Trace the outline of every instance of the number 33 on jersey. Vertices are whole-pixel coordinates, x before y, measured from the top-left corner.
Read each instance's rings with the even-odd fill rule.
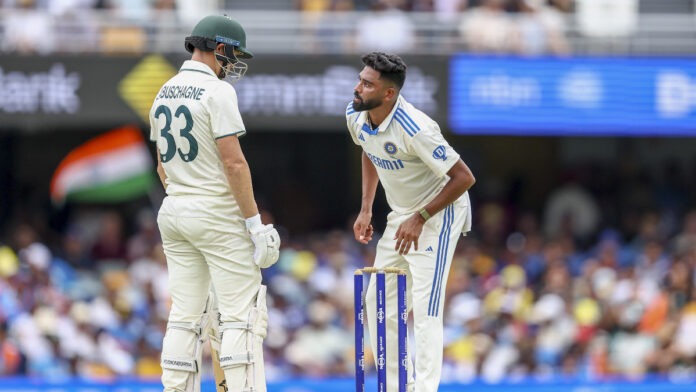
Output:
[[[159,157],[167,173],[168,195],[185,194],[221,195],[229,192],[228,183],[219,161],[216,143],[216,139],[232,135],[242,136],[246,133],[242,119],[238,109],[236,93],[232,85],[217,78],[210,68],[201,63],[189,60],[184,63],[179,73],[162,87],[156,97],[150,113],[150,139],[156,142]],[[206,179],[202,184],[201,179]]]

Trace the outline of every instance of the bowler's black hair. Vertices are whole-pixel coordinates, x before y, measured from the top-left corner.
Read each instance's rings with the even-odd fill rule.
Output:
[[[403,87],[406,76],[406,70],[407,66],[403,60],[398,55],[392,54],[388,54],[381,52],[372,52],[362,56],[362,60],[363,64],[372,68],[381,73],[379,77],[388,80],[395,84],[399,90]]]

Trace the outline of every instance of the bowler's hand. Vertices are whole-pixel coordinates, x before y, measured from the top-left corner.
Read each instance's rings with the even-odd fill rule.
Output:
[[[406,255],[409,251],[413,243],[415,251],[418,251],[418,239],[422,231],[425,221],[418,213],[414,214],[400,225],[397,230],[394,238],[396,242],[395,250],[402,255]]]
[[[356,219],[353,227],[355,239],[362,244],[366,244],[372,240],[373,232],[373,228],[371,224],[371,213],[361,212]]]

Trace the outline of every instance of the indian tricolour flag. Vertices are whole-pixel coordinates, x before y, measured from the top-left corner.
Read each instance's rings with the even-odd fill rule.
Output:
[[[72,150],[60,163],[53,176],[50,189],[52,200],[59,205],[67,200],[89,202],[118,202],[128,200],[146,193],[154,183],[153,161],[140,131],[134,127],[123,127],[108,132],[92,139]]]

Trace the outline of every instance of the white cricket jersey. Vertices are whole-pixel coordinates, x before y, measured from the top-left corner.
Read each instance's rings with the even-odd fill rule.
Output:
[[[417,109],[400,96],[390,113],[376,129],[371,128],[367,116],[367,111],[355,112],[351,103],[347,106],[346,113],[347,124],[353,141],[360,146],[376,168],[380,182],[384,188],[388,204],[393,211],[400,214],[414,213],[431,201],[441,190],[450,178],[445,174],[461,157],[445,140],[437,123],[424,113]],[[462,197],[469,198],[466,192]]]
[[[216,143],[216,139],[232,135],[242,136],[246,132],[238,107],[236,92],[230,84],[219,79],[207,65],[197,61],[189,60],[184,62],[178,74],[165,83],[155,98],[150,114],[151,140],[156,142],[167,179],[167,195],[206,195],[210,196],[231,195],[229,184],[225,174]]]

